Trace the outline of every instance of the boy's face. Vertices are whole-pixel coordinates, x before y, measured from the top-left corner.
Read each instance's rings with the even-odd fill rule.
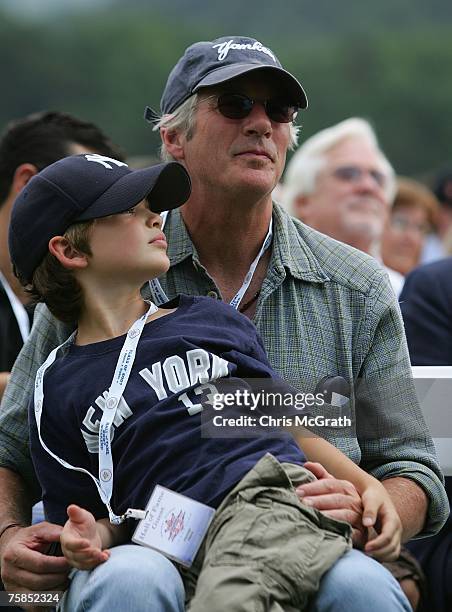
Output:
[[[144,200],[126,212],[96,219],[90,233],[90,247],[92,254],[89,265],[91,272],[104,281],[113,280],[122,284],[141,285],[148,280],[166,272],[169,267],[169,260],[166,253],[167,247],[166,239],[161,229],[162,221],[160,215],[151,211]]]

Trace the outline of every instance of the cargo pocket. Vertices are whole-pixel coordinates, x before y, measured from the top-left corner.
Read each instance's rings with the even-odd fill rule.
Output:
[[[290,503],[261,496],[257,498],[255,504],[243,504],[241,510],[232,517],[217,536],[205,560],[210,566],[242,565],[248,569],[257,570],[261,575],[261,588],[270,590],[277,599],[301,608],[305,605],[308,598],[317,591],[321,577],[350,546],[342,532],[347,530],[347,526],[340,524],[339,531],[322,529],[317,513],[298,504]]]

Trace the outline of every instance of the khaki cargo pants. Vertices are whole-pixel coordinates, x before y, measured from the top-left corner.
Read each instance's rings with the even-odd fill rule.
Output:
[[[188,612],[299,612],[307,608],[311,596],[317,592],[321,577],[351,546],[351,530],[348,524],[333,520],[300,503],[293,486],[314,480],[314,476],[305,468],[292,464],[281,464],[268,453],[253,467],[224,500],[218,509],[201,548],[191,569],[181,568],[186,590]]]

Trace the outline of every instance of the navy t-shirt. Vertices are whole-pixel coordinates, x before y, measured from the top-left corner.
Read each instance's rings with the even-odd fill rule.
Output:
[[[112,507],[119,515],[129,508],[144,508],[155,485],[159,484],[216,508],[224,497],[267,451],[282,461],[302,464],[306,459],[291,436],[217,439],[201,437],[201,413],[189,409],[202,400],[205,389],[202,385],[219,377],[256,378],[278,378],[269,364],[254,325],[229,305],[211,298],[181,296],[164,307],[178,310],[146,324],[139,342],[133,368],[115,417],[112,445],[114,472]],[[46,445],[59,457],[98,476],[98,433],[104,402],[125,336],[83,346],[73,345],[57,359],[44,378],[45,397],[41,423],[41,434]],[[73,502],[91,511],[98,519],[109,515],[90,476],[64,468],[41,447],[31,404],[30,409],[30,436],[31,452],[42,490],[47,519],[62,524],[66,521],[66,507]]]

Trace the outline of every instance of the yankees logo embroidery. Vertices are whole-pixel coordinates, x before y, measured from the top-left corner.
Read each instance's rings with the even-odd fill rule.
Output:
[[[108,169],[113,169],[112,163],[119,167],[123,166],[128,167],[126,163],[120,161],[100,154],[86,154],[84,158],[88,161],[96,162],[102,165]]]
[[[220,44],[213,45],[212,49],[213,48],[217,48],[218,56],[218,60],[221,61],[225,59],[230,51],[235,49],[240,50],[248,50],[261,52],[266,54],[270,56],[276,64],[276,59],[274,55],[269,48],[263,46],[260,42],[256,41],[252,44],[248,43],[234,43],[233,38],[228,41],[224,42]]]

